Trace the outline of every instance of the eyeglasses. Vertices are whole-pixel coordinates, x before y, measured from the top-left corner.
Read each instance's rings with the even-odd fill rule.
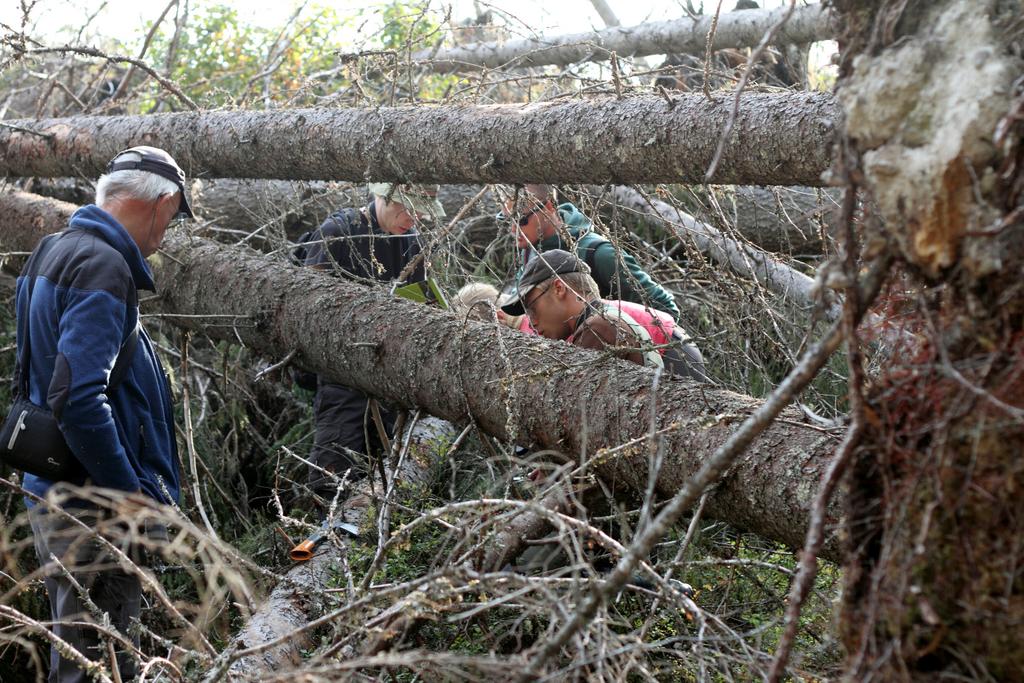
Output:
[[[524,299],[523,304],[524,308],[528,316],[532,319],[534,314],[533,308],[540,299],[551,289],[552,285],[548,285],[536,296],[532,300],[528,302]]]

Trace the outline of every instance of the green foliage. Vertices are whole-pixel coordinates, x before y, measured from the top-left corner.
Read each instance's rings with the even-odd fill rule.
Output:
[[[379,10],[374,10],[375,14],[379,12],[379,17],[385,26],[378,36],[383,49],[399,52],[421,48],[427,40],[435,39],[440,27],[427,10],[428,3],[423,3],[417,6],[394,0]],[[360,12],[365,16],[368,10],[364,9]]]
[[[411,70],[396,70],[400,60],[438,38],[441,26],[426,6],[415,6],[395,1],[380,9],[362,9],[356,14],[343,14],[331,5],[316,3],[293,16],[285,25],[266,28],[244,22],[236,6],[215,2],[200,2],[194,5],[183,29],[176,34],[173,23],[165,20],[156,34],[147,54],[163,56],[166,62],[163,71],[203,108],[269,106],[314,106],[345,92],[359,100],[369,97],[389,104],[400,98],[440,97],[452,81],[451,77],[429,76],[413,82]],[[143,96],[135,105],[141,113],[169,106],[176,109],[181,105],[157,84],[148,81]],[[349,93],[355,75],[361,79],[361,86]],[[354,53],[363,54],[357,60],[347,58]]]
[[[238,9],[231,5],[205,2],[197,4],[172,48],[173,28],[169,23],[158,31],[151,50],[152,54],[174,56],[169,76],[202,106],[211,108],[271,101],[276,103],[309,104],[327,92],[323,86],[308,83],[309,75],[335,67],[335,53],[343,48],[340,37],[347,34],[352,20],[341,17],[336,9],[318,4],[312,6],[289,25],[276,28],[263,28],[240,21]],[[157,98],[168,98],[157,86],[151,84],[149,99],[140,106],[144,112],[156,105]]]

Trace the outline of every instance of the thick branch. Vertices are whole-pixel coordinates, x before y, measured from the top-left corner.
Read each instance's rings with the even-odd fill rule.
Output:
[[[439,51],[435,56],[429,49],[415,53],[412,59],[424,62],[433,71],[444,73],[483,68],[526,67],[549,65],[563,66],[578,62],[607,60],[612,52],[620,56],[643,56],[657,54],[704,53],[711,22],[710,15],[693,19],[688,18],[671,21],[651,22],[629,27],[614,27],[595,32],[581,33],[548,38],[541,37],[504,42],[476,43]],[[786,13],[784,7],[776,10],[752,10],[728,13],[720,17],[711,46],[712,50],[756,46],[763,34]],[[776,36],[776,42],[802,44],[833,38],[830,15],[819,3],[799,8]]]
[[[670,103],[656,95],[615,99],[571,100],[519,105],[456,106],[181,113],[144,116],[86,117],[15,122],[22,130],[0,126],[0,174],[10,176],[97,176],[120,149],[143,143],[162,147],[172,154],[190,177],[276,178],[298,180],[374,180],[461,183],[521,182],[576,183],[701,182],[730,112],[731,102],[710,102],[702,96],[679,95]],[[715,180],[725,184],[818,185],[830,164],[836,117],[835,99],[821,93],[759,94],[746,94]]]
[[[574,454],[587,453],[589,466],[615,488],[643,493],[647,484],[648,424],[665,443],[665,464],[657,479],[657,494],[669,497],[731,433],[734,424],[761,404],[757,399],[664,376],[654,391],[653,371],[595,353],[513,332],[501,326],[470,322],[336,278],[275,262],[253,252],[179,234],[168,237],[157,277],[163,296],[155,307],[171,315],[176,324],[222,339],[240,342],[266,355],[281,357],[295,350],[302,365],[333,380],[371,393],[402,406],[416,406],[453,423],[472,417],[485,431],[500,438]],[[802,542],[813,488],[838,438],[805,425],[800,410],[790,409],[750,445],[748,452],[708,498],[706,514],[795,547]],[[64,221],[47,222],[31,206],[39,200],[18,192],[0,195],[0,210],[8,219],[0,228],[0,243],[17,251],[31,248],[43,233],[61,228]],[[69,214],[74,206],[52,202],[49,217]],[[834,546],[824,556],[836,557]]]
[[[693,243],[698,249],[718,263],[731,269],[742,276],[758,282],[768,289],[806,307],[816,305],[815,280],[777,260],[774,256],[752,246],[738,242],[709,225],[696,220],[691,216],[662,201],[652,198],[648,199],[635,190],[619,186],[611,189],[611,197],[617,203],[628,209],[638,212],[648,220],[658,221],[669,228],[682,240]],[[833,305],[828,312],[830,318],[838,318],[839,308]]]

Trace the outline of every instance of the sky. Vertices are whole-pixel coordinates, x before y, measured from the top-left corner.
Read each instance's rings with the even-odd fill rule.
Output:
[[[140,32],[147,22],[155,19],[166,5],[166,0],[140,1],[136,0],[10,0],[0,0],[0,22],[12,26],[21,26],[21,5],[32,5],[30,16],[37,29],[31,33],[53,39],[60,38],[58,29],[69,26],[77,30],[88,17],[98,12],[97,21],[109,33],[123,35],[128,43],[132,32]],[[439,9],[451,7],[453,20],[476,15],[475,7],[494,8],[514,17],[523,25],[541,34],[575,33],[605,26],[589,0],[431,0],[433,6]],[[686,0],[606,0],[623,25],[635,25],[646,21],[678,18],[685,15]],[[298,0],[218,0],[239,9],[243,21],[272,28],[285,22],[302,3]],[[336,8],[341,14],[387,5],[383,0],[319,0],[318,4]],[[694,8],[700,9],[703,4],[704,13],[713,13],[719,0],[690,0]],[[784,0],[763,0],[761,5],[771,8],[780,6]],[[731,10],[736,0],[721,0],[723,12]]]

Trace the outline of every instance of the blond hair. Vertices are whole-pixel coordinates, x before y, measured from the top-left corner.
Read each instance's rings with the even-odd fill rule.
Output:
[[[451,309],[461,317],[468,317],[478,320],[488,320],[499,295],[498,290],[491,284],[475,282],[464,285],[449,302]]]
[[[467,318],[480,321],[493,321],[497,301],[499,297],[499,291],[491,284],[475,282],[464,285],[449,301],[450,308],[462,318]],[[523,316],[515,316],[501,315],[498,319],[508,327],[518,330]]]
[[[557,278],[563,281],[565,285],[576,293],[582,298],[587,301],[600,298],[600,293],[599,288],[596,282],[590,274],[581,272],[573,272],[557,276]]]

